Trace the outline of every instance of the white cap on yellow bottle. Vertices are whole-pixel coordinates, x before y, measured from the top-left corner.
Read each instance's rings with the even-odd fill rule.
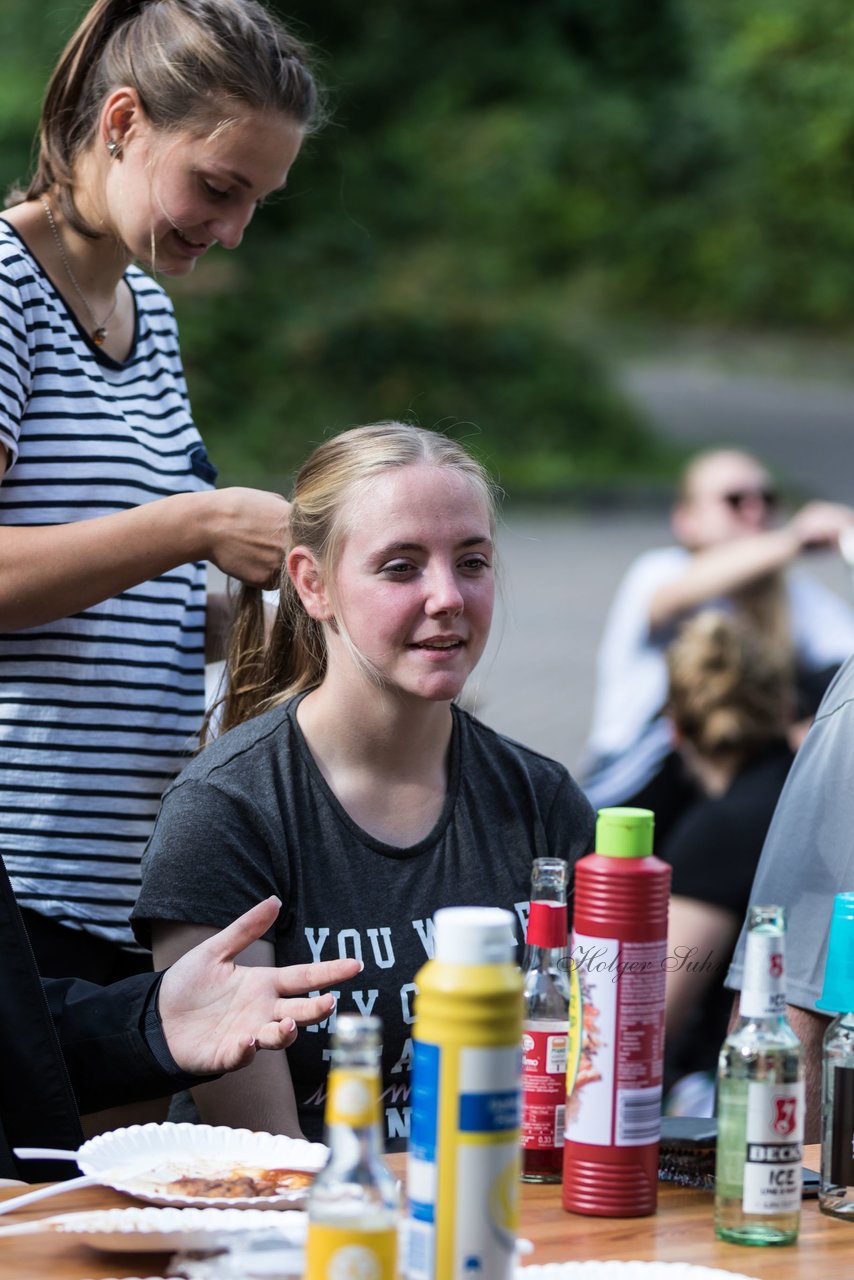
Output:
[[[515,918],[512,912],[500,908],[468,906],[441,908],[434,915],[435,937],[435,959],[444,963],[467,965],[481,965],[513,963],[515,959]]]

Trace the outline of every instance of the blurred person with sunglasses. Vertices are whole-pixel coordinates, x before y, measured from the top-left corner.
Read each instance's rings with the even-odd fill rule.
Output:
[[[632,564],[618,588],[607,619],[597,661],[597,680],[592,724],[582,768],[582,784],[593,806],[635,804],[655,809],[657,841],[699,796],[674,747],[672,726],[665,709],[667,690],[666,650],[686,618],[707,605],[730,610],[754,623],[769,648],[789,663],[797,694],[790,739],[796,746],[833,674],[854,648],[854,608],[799,569],[786,572],[807,550],[838,549],[840,534],[854,524],[854,508],[812,500],[786,520],[779,520],[779,497],[767,469],[755,458],[733,447],[702,452],[690,460],[680,480],[670,522],[677,545],[646,551]]]

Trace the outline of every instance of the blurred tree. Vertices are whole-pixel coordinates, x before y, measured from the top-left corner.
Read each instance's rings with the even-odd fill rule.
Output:
[[[851,324],[854,295],[854,205],[851,182],[854,153],[854,84],[850,72],[854,47],[854,10],[846,0],[717,0],[714,5],[691,5],[692,37],[706,97],[715,114],[717,133],[728,162],[715,190],[713,206],[697,225],[691,244],[690,277],[702,282],[702,304],[706,311],[773,326],[796,324],[824,328]]]
[[[854,138],[854,92],[848,72],[854,29],[854,10],[843,0],[556,0],[525,7],[504,0],[376,0],[357,8],[348,0],[275,0],[319,51],[320,78],[329,86],[330,123],[308,143],[283,196],[264,209],[238,255],[213,254],[188,281],[172,284],[197,417],[228,479],[284,476],[324,432],[354,421],[396,416],[459,426],[493,462],[510,491],[551,490],[615,474],[643,476],[673,464],[609,384],[601,359],[579,341],[586,311],[613,317],[627,312],[691,322],[842,327],[850,323],[854,277],[854,218],[848,189]],[[0,21],[0,165],[6,182],[26,170],[37,105],[54,54],[84,5],[43,13],[24,0],[4,0]]]
[[[667,77],[684,74],[672,3],[653,0],[641,20],[628,0],[613,1],[605,18],[597,5],[548,0],[533,11],[474,1],[407,6],[380,0],[358,11],[336,0],[320,8],[297,0],[286,11],[322,48],[333,123],[309,147],[291,177],[287,199],[264,212],[265,227],[280,227],[280,238],[255,233],[233,269],[258,300],[251,312],[275,317],[263,335],[252,332],[252,397],[237,404],[224,383],[230,369],[215,357],[214,318],[198,297],[181,296],[182,315],[191,332],[196,405],[232,408],[256,440],[255,415],[273,402],[291,437],[296,422],[316,437],[334,423],[384,416],[416,417],[423,423],[463,421],[475,424],[485,454],[500,466],[501,478],[514,492],[601,478],[610,471],[638,477],[660,470],[668,459],[604,378],[600,360],[568,337],[567,297],[575,271],[610,261],[625,239],[624,224],[640,211],[637,157],[645,152],[653,102],[666,114]],[[220,434],[215,443],[221,459],[237,452]],[[244,334],[232,332],[228,350],[247,346]],[[660,168],[650,179],[659,189],[667,179]],[[278,286],[284,294],[278,308],[269,296]]]

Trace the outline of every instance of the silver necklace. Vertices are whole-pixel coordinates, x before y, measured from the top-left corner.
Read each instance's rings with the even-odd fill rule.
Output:
[[[72,270],[49,203],[45,195],[40,195],[39,199],[45,212],[62,264],[70,282],[89,316],[93,326],[92,339],[96,346],[103,345],[108,335],[107,325],[116,310],[118,299],[118,289],[115,295],[112,307],[102,321],[98,321]]]

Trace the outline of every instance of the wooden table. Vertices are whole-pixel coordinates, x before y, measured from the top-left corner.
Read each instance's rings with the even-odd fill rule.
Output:
[[[712,1230],[712,1193],[686,1190],[661,1184],[658,1214],[645,1219],[594,1219],[564,1213],[560,1206],[559,1187],[525,1185],[522,1189],[521,1234],[534,1241],[535,1251],[526,1263],[591,1259],[686,1261],[763,1280],[851,1280],[854,1275],[854,1226],[820,1214],[816,1200],[804,1200],[799,1240],[795,1245],[779,1248],[740,1247],[716,1241]],[[164,1254],[104,1254],[74,1243],[69,1237],[47,1234],[0,1238],[0,1280],[102,1280],[106,1277],[162,1276],[167,1259]],[[104,1188],[86,1188],[22,1209],[19,1214],[0,1216],[0,1224],[86,1209],[126,1207],[135,1201]],[[391,1163],[399,1173],[403,1170],[403,1157],[393,1157]],[[0,1188],[0,1199],[15,1194],[14,1189]],[[815,1167],[814,1150],[807,1162]]]

